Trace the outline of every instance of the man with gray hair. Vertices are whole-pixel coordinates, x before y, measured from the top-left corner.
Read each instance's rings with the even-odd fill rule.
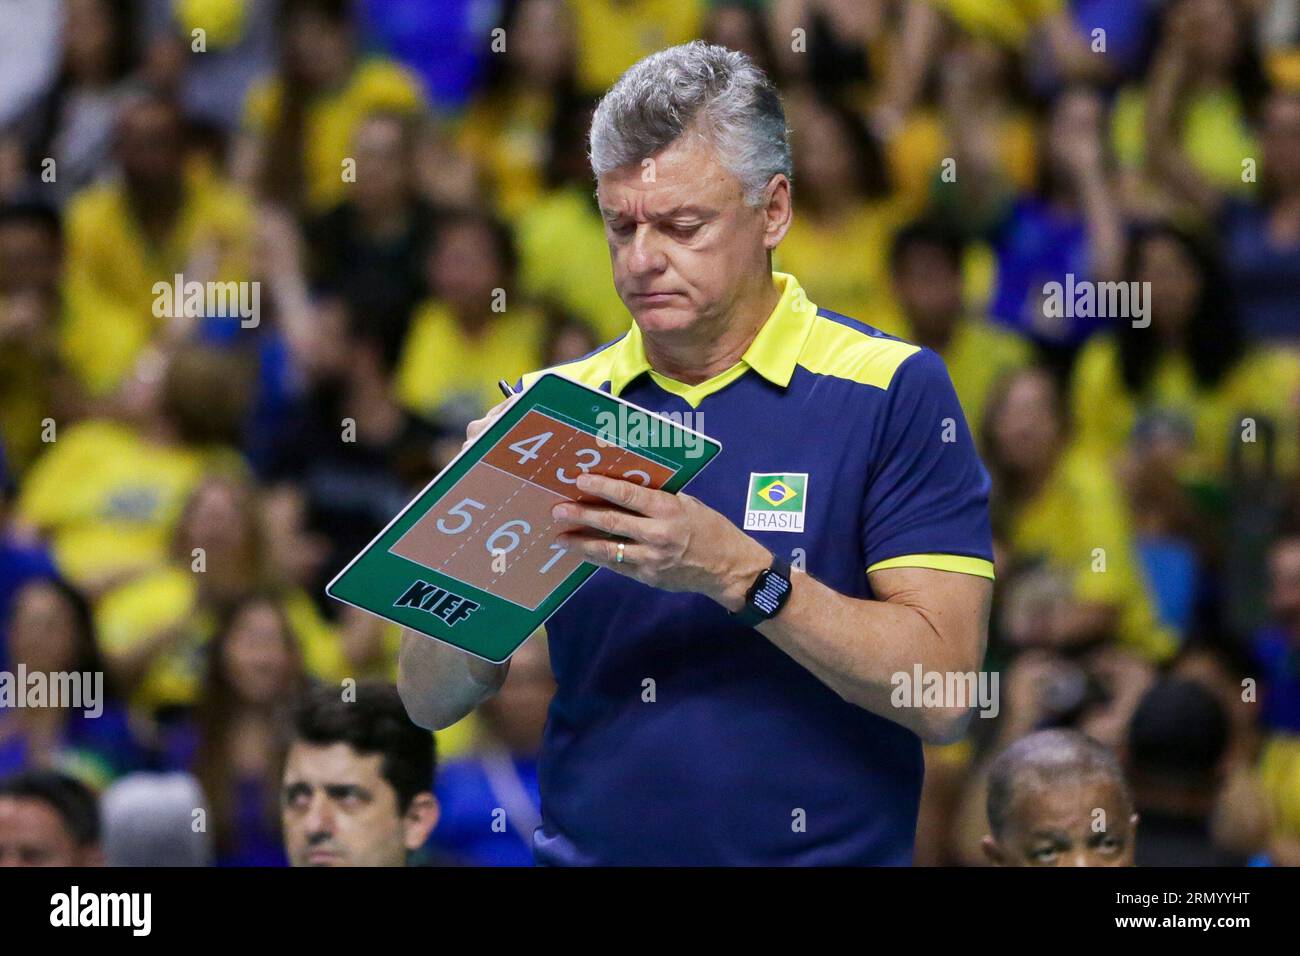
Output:
[[[772,256],[792,221],[792,170],[786,123],[778,92],[744,54],[695,41],[654,54],[630,68],[600,102],[589,143],[617,291],[634,321],[625,336],[556,371],[718,438],[723,451],[682,495],[649,489],[618,468],[617,455],[592,448],[577,483],[584,501],[558,503],[552,515],[567,528],[558,543],[602,568],[546,624],[556,682],[539,769],[543,822],[533,835],[536,859],[550,864],[907,864],[911,858],[922,774],[922,743],[959,737],[970,712],[961,701],[895,708],[891,676],[914,668],[943,673],[975,671],[982,660],[992,576],[986,477],[946,371],[936,355],[809,302],[795,277],[772,271]],[[412,718],[433,729],[451,725],[500,686],[508,665],[495,666],[408,631],[403,640],[400,689]],[[472,438],[505,406],[469,427]]]
[[[1117,758],[1102,744],[1073,729],[1049,729],[1030,734],[1009,746],[990,766],[987,800],[990,834],[983,838],[983,849],[991,863],[1003,866],[1133,866],[1137,821],[1133,799]]]

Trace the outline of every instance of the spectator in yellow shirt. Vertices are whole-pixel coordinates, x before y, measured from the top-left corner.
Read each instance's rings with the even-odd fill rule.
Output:
[[[1218,266],[1206,249],[1187,233],[1165,223],[1140,228],[1131,241],[1126,279],[1149,288],[1150,327],[1136,327],[1122,319],[1112,333],[1093,337],[1083,348],[1073,373],[1071,405],[1079,442],[1099,458],[1115,461],[1131,448],[1139,458],[1152,458],[1157,449],[1134,443],[1135,430],[1145,423],[1161,422],[1163,435],[1177,439],[1168,460],[1177,470],[1167,477],[1187,483],[1223,485],[1231,445],[1249,437],[1251,422],[1260,430],[1270,421],[1279,439],[1278,462],[1286,467],[1295,465],[1296,400],[1300,393],[1300,357],[1278,348],[1248,348]]]
[[[205,674],[206,649],[224,616],[247,597],[273,585],[273,569],[267,557],[271,547],[259,530],[259,500],[250,485],[231,476],[214,476],[201,483],[190,495],[170,543],[168,563],[126,583],[105,595],[96,608],[101,648],[109,668],[139,714],[152,717],[194,704]],[[335,680],[352,673],[335,629],[324,620],[310,598],[298,588],[288,587],[275,590],[278,607],[291,627],[307,670],[325,679]]]
[[[243,421],[247,391],[242,364],[228,355],[191,345],[169,360],[151,353],[143,357],[123,394],[124,411],[120,418],[95,418],[57,427],[45,452],[33,465],[23,483],[17,505],[18,519],[50,540],[57,564],[64,576],[94,595],[128,577],[159,565],[165,558],[168,540],[186,497],[210,469],[242,467],[242,460],[231,450]]]
[[[576,24],[578,80],[580,92],[591,95],[601,95],[633,64],[654,52],[698,38],[704,25],[705,0],[584,0],[571,4]]]
[[[944,360],[966,417],[977,438],[989,396],[1000,378],[1029,364],[1032,350],[1023,339],[966,310],[962,287],[963,242],[952,232],[932,223],[921,221],[906,226],[895,236],[891,251],[891,279],[901,318],[896,335],[937,352]],[[886,324],[883,331],[896,332]]]
[[[500,222],[478,213],[460,213],[448,217],[440,225],[429,257],[429,283],[433,297],[417,308],[399,360],[395,386],[399,402],[414,414],[438,420],[450,429],[469,422],[500,401],[497,381],[503,378],[513,383],[525,372],[540,366],[546,324],[539,310],[521,302],[514,287],[515,253],[509,232]]]
[[[151,95],[136,99],[124,108],[118,123],[115,154],[122,173],[121,182],[88,188],[73,199],[67,217],[68,314],[60,342],[66,359],[92,393],[103,395],[112,391],[129,372],[143,349],[164,329],[155,298],[156,283],[174,284],[177,273],[187,282],[248,280],[253,210],[243,196],[187,162],[182,117],[174,101]],[[173,315],[177,334],[185,333],[180,317]]]
[[[893,232],[906,221],[901,203],[891,199],[881,150],[862,119],[846,107],[805,90],[786,97],[791,115],[792,140],[795,168],[799,170],[799,211],[774,257],[777,270],[796,274],[812,301],[837,303],[837,308],[870,324],[880,321],[895,308],[890,294],[887,259]]]
[[[1161,35],[1146,82],[1121,91],[1112,114],[1112,136],[1130,206],[1165,215],[1177,206],[1178,194],[1147,174],[1157,157],[1151,156],[1153,126],[1175,126],[1169,130],[1193,169],[1213,187],[1238,196],[1252,192],[1251,181],[1243,177],[1243,160],[1259,157],[1259,142],[1253,131],[1268,87],[1254,26],[1245,5],[1226,0],[1181,0],[1166,5],[1161,25]]]
[[[1017,47],[1023,44],[1036,27],[1065,8],[1066,0],[1012,0],[1002,3],[989,3],[984,0],[924,0],[949,15],[959,28],[973,35],[987,37],[1010,47]]]
[[[550,132],[550,148],[546,171],[547,190],[517,221],[515,233],[520,257],[520,281],[524,292],[532,299],[551,301],[596,329],[600,341],[611,341],[626,332],[631,323],[631,316],[615,289],[609,266],[609,249],[606,228],[596,201],[587,158],[587,136],[594,104],[589,102],[582,108],[576,106],[558,116]]]
[[[360,59],[348,0],[287,0],[282,10],[282,61],[280,74],[251,88],[245,108],[244,138],[235,161],[242,178],[259,183],[259,194],[289,206],[321,213],[346,198],[348,183],[355,180],[355,170],[349,175],[347,164],[357,124],[368,114],[383,111],[416,114],[426,111],[425,98],[416,76],[396,64],[380,58]]]
[[[548,151],[548,132],[554,123],[575,107],[573,15],[563,0],[524,0],[508,5],[499,27],[508,39],[505,49],[489,56],[487,75],[459,130],[458,143],[463,150],[479,158],[485,167],[499,214],[509,220],[525,212],[541,193]]]
[[[1132,519],[1122,492],[1104,461],[1097,461],[1069,440],[1063,398],[1050,372],[1030,368],[1011,375],[990,399],[983,430],[984,458],[993,478],[991,512],[1001,563],[1009,566],[1007,593],[1022,587],[1021,611],[1008,626],[1013,643],[1074,649],[1116,639],[1120,646],[1155,663],[1168,659],[1177,648],[1176,635],[1158,621],[1136,545]]]

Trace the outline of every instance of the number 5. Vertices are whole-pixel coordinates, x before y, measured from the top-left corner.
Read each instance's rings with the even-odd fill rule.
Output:
[[[485,509],[486,505],[472,499],[466,498],[449,510],[449,515],[455,515],[463,520],[455,527],[448,527],[445,517],[437,519],[436,526],[439,531],[445,534],[458,534],[466,530],[472,522],[472,516],[468,511],[464,510],[467,506],[481,510]]]

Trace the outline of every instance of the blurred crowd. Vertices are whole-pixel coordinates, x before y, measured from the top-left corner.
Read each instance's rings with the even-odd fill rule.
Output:
[[[819,304],[935,350],[944,358],[991,475],[998,579],[987,667],[1001,676],[998,717],[973,720],[965,741],[928,750],[916,862],[979,865],[993,761],[1036,730],[1082,730],[1122,766],[1139,819],[1136,862],[1300,863],[1300,0],[207,0],[6,0],[0,21],[0,671],[105,673],[104,713],[0,706],[0,779],[42,780],[81,846],[90,819],[44,772],[118,807],[204,806],[212,844],[195,858],[226,865],[286,863],[282,779],[294,713],[312,688],[395,678],[397,629],[325,598],[322,587],[458,451],[467,423],[499,400],[496,381],[578,357],[625,331],[586,155],[585,132],[598,95],[642,55],[700,36],[750,54],[779,84],[793,134],[795,223],[774,258]],[[489,865],[527,864],[537,805],[536,755],[552,684],[543,640],[522,650],[501,695],[438,739],[437,818],[423,859]],[[1118,317],[1050,305],[1051,283],[1135,283],[1150,292]],[[183,283],[226,283],[257,294],[183,308]]]

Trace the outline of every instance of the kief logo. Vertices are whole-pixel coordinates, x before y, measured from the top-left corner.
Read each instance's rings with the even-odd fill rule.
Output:
[[[445,621],[448,625],[453,626],[480,608],[480,604],[455,593],[422,580],[417,580],[394,602],[393,607],[403,607],[423,610]]]
[[[749,482],[747,504],[743,527],[748,530],[803,532],[808,473],[793,474],[781,473],[751,473]]]

